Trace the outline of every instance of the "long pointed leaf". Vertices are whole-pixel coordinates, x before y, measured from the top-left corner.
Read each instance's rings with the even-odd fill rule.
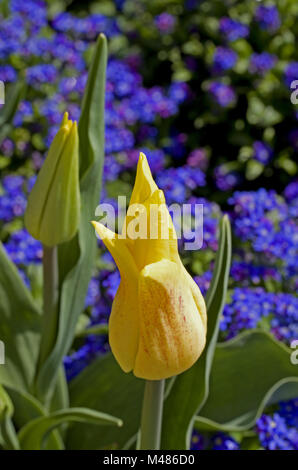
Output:
[[[42,444],[48,433],[65,422],[72,422],[89,423],[99,425],[107,425],[122,426],[122,421],[112,416],[85,408],[72,408],[58,411],[48,416],[41,417],[29,422],[26,426],[21,429],[19,433],[19,439],[22,450],[38,450],[42,449]]]
[[[275,340],[269,333],[259,330],[251,330],[243,333],[231,340],[217,345],[210,380],[210,393],[206,402],[196,420],[196,428],[207,430],[219,429],[226,431],[238,431],[248,429],[253,426],[256,420],[263,411],[266,404],[294,398],[298,395],[298,368],[290,362],[291,351],[281,343]]]
[[[105,93],[105,81],[107,57],[107,44],[104,36],[100,35],[96,45],[83,102],[83,108],[79,124],[80,158],[81,219],[78,235],[68,243],[59,246],[60,303],[60,311],[54,349],[38,374],[37,387],[38,393],[43,399],[51,395],[57,376],[58,366],[72,343],[78,318],[84,307],[85,298],[95,259],[96,245],[96,238],[90,222],[94,216],[94,212],[99,200],[101,185],[102,169],[104,157],[104,115]]]
[[[8,257],[1,243],[0,244],[0,340],[5,344],[5,364],[0,365],[0,383],[6,386],[12,386],[21,390],[30,390],[33,384],[35,369],[37,361],[40,333],[41,316],[29,291],[24,284],[15,266]]]
[[[28,423],[38,418],[46,416],[47,412],[43,405],[32,395],[24,391],[8,387],[7,390],[13,402],[14,406],[13,420],[17,428],[20,429]],[[56,429],[49,434],[46,444],[45,448],[48,450],[58,450],[63,448],[62,438],[59,431]]]
[[[105,428],[101,426],[96,427],[86,424],[75,424],[69,429],[66,444],[68,449],[91,449],[110,448],[121,449],[125,444],[137,431],[139,426],[141,415],[141,409],[144,387],[144,380],[138,379],[131,373],[127,374],[122,371],[111,353],[106,355],[97,359],[82,371],[70,384],[70,390],[71,406],[86,406],[117,416],[122,419],[124,424],[122,428]]]

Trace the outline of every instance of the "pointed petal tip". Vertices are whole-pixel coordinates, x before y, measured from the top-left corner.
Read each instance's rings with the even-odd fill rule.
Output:
[[[67,111],[66,111],[63,116],[61,123],[60,128],[66,127],[68,125],[69,119],[69,115]]]
[[[104,225],[99,222],[93,221],[91,221],[91,223],[99,236],[103,241],[109,239],[114,239],[116,238],[116,234],[111,230]]]
[[[62,122],[65,121],[67,122],[68,121],[68,117],[69,115],[67,111],[65,111],[63,117]]]
[[[75,121],[68,121],[71,123],[69,129],[68,129],[71,135],[76,136],[77,134],[77,122]]]
[[[139,160],[143,161],[143,160],[147,161],[147,159],[146,155],[142,152],[140,152],[139,156]]]

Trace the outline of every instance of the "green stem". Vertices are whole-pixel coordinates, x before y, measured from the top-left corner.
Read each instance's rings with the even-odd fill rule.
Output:
[[[139,446],[139,450],[160,450],[160,444],[162,421],[163,408],[164,390],[164,380],[152,381],[147,380],[145,386],[141,422],[141,430]]]
[[[39,369],[47,359],[54,345],[56,337],[58,317],[58,304],[59,298],[58,281],[59,277],[58,272],[58,263],[57,246],[49,247],[43,246],[43,317],[42,334],[39,357]]]

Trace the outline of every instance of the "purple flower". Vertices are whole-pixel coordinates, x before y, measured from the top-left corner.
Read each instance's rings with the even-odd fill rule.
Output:
[[[189,88],[187,84],[183,82],[175,82],[170,85],[168,94],[169,98],[179,104],[183,102],[188,98],[189,94]]]
[[[248,26],[240,22],[227,17],[224,17],[220,19],[219,29],[220,31],[225,37],[228,41],[234,41],[238,39],[247,37],[249,34],[249,30]]]
[[[42,259],[42,246],[40,242],[36,240],[24,229],[13,233],[8,241],[4,245],[7,252],[13,262],[17,265],[39,264]]]
[[[234,92],[233,88],[228,85],[225,84],[220,82],[214,82],[209,85],[209,86],[208,90],[217,103],[222,107],[227,107],[235,102],[236,98],[235,92]]]
[[[205,186],[205,175],[201,170],[184,166],[176,168],[170,168],[165,170],[159,175],[157,175],[157,183],[159,187],[165,191],[165,195],[168,203],[183,203],[186,201],[188,190],[193,190],[199,186]]]
[[[14,120],[13,121],[14,125],[20,127],[23,123],[23,122],[28,120],[28,119],[32,118],[33,114],[33,108],[31,102],[24,100],[19,103],[18,109],[14,116]]]
[[[12,221],[15,217],[19,217],[24,214],[27,202],[25,194],[23,189],[24,181],[23,177],[16,175],[10,175],[3,178],[2,184],[4,189],[4,193],[0,195],[0,219],[6,222]]]
[[[289,132],[288,138],[291,145],[294,149],[296,151],[298,151],[298,129],[294,129]]]
[[[38,65],[30,67],[26,70],[26,74],[27,82],[32,85],[37,85],[43,83],[52,83],[56,80],[58,73],[58,72],[55,66],[50,64],[40,64],[42,65]]]
[[[109,155],[105,157],[104,163],[104,167],[103,176],[105,181],[113,181],[117,180],[122,169],[120,164],[113,156]]]
[[[285,189],[284,192],[285,197],[289,203],[298,199],[298,181],[294,181],[290,183],[289,183]]]
[[[277,413],[274,413],[272,417],[268,415],[263,414],[258,420],[256,424],[256,430],[259,436],[260,442],[262,446],[266,449],[271,450],[298,450],[298,431],[295,427],[292,428],[288,427],[285,419]]]
[[[233,50],[229,48],[219,46],[219,47],[216,48],[213,59],[213,69],[215,73],[220,73],[228,70],[232,68],[233,68],[237,61],[238,56],[236,52]]]
[[[208,165],[208,157],[205,150],[203,149],[194,149],[189,155],[187,159],[187,164],[191,167],[197,167],[204,171],[207,169]]]
[[[256,328],[262,319],[267,318],[268,323],[272,332],[278,340],[286,342],[289,345],[292,340],[298,338],[298,313],[297,309],[298,305],[298,298],[291,294],[267,292],[261,287],[254,288],[248,287],[238,287],[234,289],[231,298],[231,302],[225,305],[220,325],[221,331],[225,332],[225,337],[230,338],[236,335],[243,330]]]
[[[196,282],[200,289],[203,295],[204,296],[205,296],[210,286],[213,274],[212,271],[206,271],[200,276],[196,276],[194,277],[194,281]],[[204,228],[204,239],[205,237],[205,226]]]
[[[236,187],[240,182],[240,175],[238,172],[229,170],[228,166],[224,164],[217,166],[214,171],[215,181],[217,188],[221,190],[222,191],[227,191],[232,189]]]
[[[280,27],[281,23],[279,14],[278,9],[274,6],[265,6],[261,5],[256,9],[255,14],[255,18],[256,20],[259,24],[261,29],[271,32],[275,31]]]
[[[273,152],[271,147],[267,144],[261,141],[255,141],[253,145],[254,155],[253,153],[253,158],[257,161],[265,165],[269,163],[273,156]]]
[[[101,14],[94,14],[84,18],[79,18],[67,12],[63,12],[55,16],[52,23],[55,30],[65,33],[67,32],[72,34],[77,37],[84,37],[90,39],[94,39],[100,32],[105,33],[109,37],[116,35],[118,32],[118,28],[117,24],[113,19]]]
[[[191,445],[190,449],[193,450],[203,450],[205,446],[205,442],[204,437],[195,430],[193,430],[191,441]]]
[[[298,80],[298,62],[290,62],[287,66],[284,73],[285,77],[285,83],[290,87],[293,81]]]
[[[12,66],[8,65],[2,65],[4,66],[0,66],[0,80],[4,82],[12,82],[16,81],[17,78],[17,74],[15,70]]]
[[[272,267],[259,265],[255,265],[251,262],[239,261],[233,261],[231,268],[231,277],[243,286],[249,286],[252,284],[257,285],[264,281],[270,280],[274,280],[281,283],[282,277],[280,271],[277,269]]]
[[[217,433],[211,438],[212,444],[212,450],[240,450],[240,446],[238,442],[230,436],[228,434],[220,432],[221,433]]]
[[[277,57],[275,55],[265,52],[259,54],[255,53],[251,55],[250,64],[249,68],[252,73],[263,75],[273,68],[277,61]]]
[[[112,302],[115,296],[119,286],[120,282],[120,275],[118,270],[115,271],[109,274],[102,282],[102,286],[106,289],[106,295],[111,301]]]
[[[14,141],[8,138],[6,138],[2,140],[0,147],[1,152],[6,156],[9,157],[12,155],[15,147]]]
[[[287,425],[290,426],[296,427],[298,430],[298,397],[297,399],[293,399],[288,401],[283,401],[279,403],[279,407],[278,411],[279,415],[285,419]]]
[[[160,32],[160,33],[164,34],[168,34],[172,32],[175,26],[176,22],[176,18],[172,15],[166,12],[164,12],[157,16],[156,16],[154,21],[156,26]]]

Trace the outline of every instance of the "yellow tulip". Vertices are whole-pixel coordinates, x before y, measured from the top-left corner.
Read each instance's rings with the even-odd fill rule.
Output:
[[[41,241],[46,246],[51,247],[69,240],[74,236],[78,228],[80,213],[79,168],[78,137],[77,124],[68,119],[68,114],[65,113],[59,130],[54,138],[44,163],[38,175],[34,186],[29,196],[27,208],[25,214],[25,225],[27,229],[33,237]]]
[[[199,288],[185,269],[179,257],[175,230],[165,202],[164,194],[157,186],[152,177],[146,156],[140,153],[135,184],[121,236],[116,234],[98,222],[92,222],[98,234],[114,258],[121,275],[121,281],[113,303],[109,324],[109,340],[112,351],[121,368],[126,372],[134,371],[135,376],[149,380],[158,380],[179,374],[192,366],[200,356],[205,346],[207,321],[205,303]],[[147,222],[146,236],[150,233],[148,228],[154,226],[156,236],[137,238],[130,236],[130,224]],[[150,207],[158,208],[158,217],[154,219]],[[169,236],[163,236],[165,227]],[[138,214],[134,213],[133,209],[138,209]]]

